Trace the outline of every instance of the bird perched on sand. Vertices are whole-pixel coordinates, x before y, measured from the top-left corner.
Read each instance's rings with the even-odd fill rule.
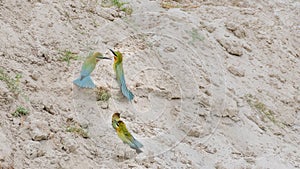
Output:
[[[120,114],[118,113],[114,113],[112,117],[112,125],[115,130],[116,130],[118,137],[122,140],[124,144],[128,144],[131,148],[136,150],[137,153],[141,153],[143,151],[140,148],[144,147],[143,146],[140,142],[135,139],[127,129],[126,125],[125,124],[121,119],[120,121]]]
[[[131,148],[136,150],[137,153],[141,153],[142,151],[143,150],[139,149],[143,147],[143,145],[133,137],[127,129],[125,123],[123,121],[119,120],[116,125],[116,129],[118,137],[124,142],[122,143],[128,144]]]
[[[127,88],[126,84],[125,79],[123,68],[123,62],[122,64],[123,58],[122,54],[118,51],[114,51],[110,49],[110,50],[114,55],[114,63],[113,67],[115,71],[116,75],[116,78],[119,84],[122,93],[130,102],[134,97],[134,96],[131,91]]]
[[[97,63],[100,59],[109,59],[111,58],[105,57],[101,54],[102,53],[96,52],[93,54],[88,56],[84,62],[81,69],[80,76],[80,77],[73,81],[74,84],[82,88],[94,88],[96,87],[90,76],[91,72],[94,70]]]
[[[117,124],[120,119],[120,113],[117,113],[117,112],[113,114],[112,119],[112,125],[115,130],[117,128]]]

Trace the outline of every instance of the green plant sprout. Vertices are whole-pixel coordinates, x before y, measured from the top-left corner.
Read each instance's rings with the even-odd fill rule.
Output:
[[[62,61],[68,62],[67,63],[67,64],[69,67],[71,60],[76,60],[80,59],[80,56],[76,55],[77,54],[68,50],[64,50],[66,51],[61,52],[61,56],[62,55],[60,59]]]
[[[108,89],[102,87],[98,87],[96,90],[96,97],[97,101],[108,101],[110,99],[111,95],[108,90]]]
[[[84,131],[84,129],[80,126],[68,126],[66,130],[68,132],[76,133],[77,134],[84,138],[89,138],[89,137],[86,131]]]
[[[21,106],[19,106],[12,114],[12,116],[17,117],[25,116],[29,114],[29,111],[23,107]]]

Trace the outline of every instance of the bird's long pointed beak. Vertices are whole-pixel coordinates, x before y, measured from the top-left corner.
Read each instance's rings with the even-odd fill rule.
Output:
[[[105,59],[112,60],[112,59],[107,57],[103,57],[100,59]]]
[[[106,59],[111,60],[113,59],[106,57],[100,56],[95,59],[98,61],[102,60],[100,59]]]
[[[108,49],[116,56],[117,56],[115,52],[111,49]]]

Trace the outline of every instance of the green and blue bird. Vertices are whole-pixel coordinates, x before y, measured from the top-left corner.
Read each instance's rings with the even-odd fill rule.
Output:
[[[74,84],[82,88],[94,88],[96,87],[90,76],[91,72],[95,69],[97,62],[101,59],[111,59],[107,57],[104,57],[101,53],[97,52],[96,52],[93,54],[88,56],[84,62],[81,69],[80,76],[80,77],[73,81]]]
[[[114,63],[113,67],[115,71],[116,75],[116,78],[119,84],[122,93],[130,102],[134,97],[134,96],[132,92],[128,89],[126,85],[124,73],[123,69],[123,65],[122,60],[123,62],[123,57],[121,53],[118,51],[114,51],[110,49],[110,50],[114,55]]]
[[[141,149],[143,146],[140,142],[135,139],[127,129],[126,125],[125,124],[122,120],[118,119],[114,125],[114,121],[112,119],[113,124],[112,124],[116,131],[118,136],[123,142],[124,144],[128,144],[131,148],[136,150],[137,153],[141,153],[142,151]]]

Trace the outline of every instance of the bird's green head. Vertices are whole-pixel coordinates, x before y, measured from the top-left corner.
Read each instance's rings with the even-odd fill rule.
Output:
[[[118,51],[113,51],[112,49],[108,49],[114,54],[114,61],[115,63],[118,62],[116,63],[122,62],[122,54]]]
[[[111,60],[111,58],[105,57],[104,57],[102,53],[98,52],[96,52],[92,55],[96,58],[96,61],[99,61],[101,59],[107,59]]]

